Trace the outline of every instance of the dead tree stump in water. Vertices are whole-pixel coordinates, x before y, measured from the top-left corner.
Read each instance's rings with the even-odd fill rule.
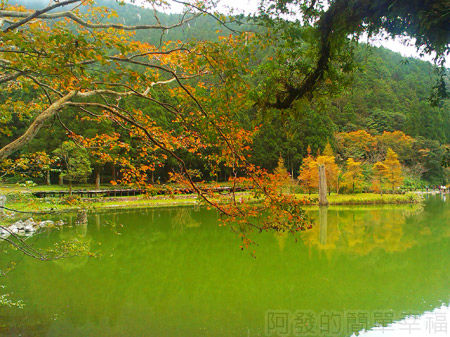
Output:
[[[77,214],[76,224],[79,225],[87,224],[88,220],[87,219],[87,210],[83,209],[82,209],[78,211]]]
[[[328,205],[327,196],[327,186],[326,177],[325,166],[323,165],[319,165],[318,170],[319,168],[319,204],[320,206],[324,206]]]

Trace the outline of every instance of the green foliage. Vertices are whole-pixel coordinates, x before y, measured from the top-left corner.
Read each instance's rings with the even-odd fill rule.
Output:
[[[263,106],[275,102],[280,92],[291,86],[295,87],[304,80],[314,67],[320,47],[320,29],[311,24],[283,20],[265,15],[259,23],[263,22],[265,27],[255,26],[250,18],[231,18],[230,28],[242,30],[250,29],[258,32],[259,44],[252,52],[249,61],[254,71],[247,80],[251,85],[248,95],[253,107],[240,109],[238,118],[246,128],[258,126],[259,131],[253,141],[250,162],[271,171],[276,167],[279,154],[284,158],[287,171],[296,176],[310,143],[313,155],[324,148],[328,140],[337,152],[337,161],[341,165],[350,157],[360,161],[369,160],[375,163],[378,159],[369,157],[374,153],[383,156],[388,146],[398,153],[400,162],[411,170],[412,179],[424,179],[431,183],[442,183],[445,173],[441,165],[446,162],[441,145],[450,142],[450,100],[443,100],[435,107],[427,100],[434,82],[446,74],[426,62],[411,58],[406,59],[384,48],[375,48],[346,42],[335,35],[334,45],[342,44],[350,48],[335,48],[332,55],[334,61],[324,74],[322,85],[311,97],[294,101],[290,109],[281,111]],[[214,40],[231,33],[210,16],[203,16],[187,25],[160,34],[148,34],[144,31],[137,32],[133,39],[154,44],[171,40],[180,40],[191,46],[195,40]],[[352,139],[344,143],[334,142],[333,132],[348,132],[366,129],[373,137],[383,137],[383,131],[400,131],[417,139],[413,145],[400,148],[385,139],[383,149],[366,149],[356,146]],[[80,115],[71,109],[58,117],[67,128],[85,137],[94,137],[98,134],[112,134],[116,128],[113,123],[85,120],[80,124]],[[60,126],[57,118],[46,124],[46,131],[41,133],[22,151],[23,155],[43,150],[51,154],[66,138],[66,130]],[[115,1],[102,0],[97,3],[118,11],[118,18],[112,18],[111,22],[137,24],[141,22],[156,23],[153,10],[126,4],[122,7]],[[403,22],[392,21],[390,12],[385,23],[373,21],[374,15],[367,17],[376,31],[388,22],[392,33],[396,34],[403,29],[410,34],[435,32],[442,37],[438,30],[442,22],[437,14],[429,19],[438,25],[428,28],[413,18],[413,25],[407,28]],[[170,131],[172,116],[158,106],[151,106],[135,98],[120,102],[123,108],[140,110]],[[190,170],[198,170],[204,178],[227,180],[231,173],[230,168],[219,165],[218,172],[211,172],[200,159],[187,151],[177,150],[177,154],[184,160]],[[24,106],[21,116],[12,115],[5,110],[3,123],[13,120],[12,126],[1,128],[0,145],[5,144],[22,133],[31,117]],[[172,159],[160,159],[152,177],[163,182],[169,180],[169,173],[178,167]],[[139,156],[139,145],[124,133],[119,140],[131,145],[129,156],[135,159],[135,164],[145,164],[148,158]],[[112,180],[114,160],[104,163],[90,157],[91,164],[106,177],[102,181]],[[304,1],[300,6],[301,12],[310,18],[322,16],[325,11]],[[392,9],[403,14],[408,8],[432,15],[429,11],[418,9],[416,3],[399,2]],[[9,96],[34,97],[39,93],[16,90],[10,94],[1,92],[0,97],[3,103]],[[177,14],[158,13],[160,20],[169,25],[177,23],[181,17]],[[174,103],[163,90],[152,88],[152,95],[159,100]],[[432,40],[420,40],[417,42],[431,48],[440,45],[439,39],[430,36]],[[280,12],[289,1],[277,1],[278,7],[270,7],[269,11]],[[346,24],[342,19],[335,23],[343,29],[352,28],[353,23]],[[123,155],[123,149],[116,148],[111,156],[115,158]],[[74,181],[90,177],[86,168]],[[419,149],[430,149],[426,156],[420,154]],[[373,6],[382,8],[383,1],[376,1]],[[368,1],[356,1],[367,9]],[[355,9],[350,7],[343,18]],[[442,1],[432,1],[440,6],[444,5]],[[334,7],[340,1],[329,1]],[[71,179],[69,174],[63,173],[66,179]],[[245,21],[240,26],[237,19]],[[212,109],[216,102],[210,101]]]
[[[59,159],[62,167],[61,176],[64,178],[69,180],[69,182],[76,181],[82,181],[87,179],[92,170],[90,166],[89,158],[87,152],[84,148],[81,148],[71,141],[67,141],[62,143],[61,147],[55,150],[54,149],[54,153]]]

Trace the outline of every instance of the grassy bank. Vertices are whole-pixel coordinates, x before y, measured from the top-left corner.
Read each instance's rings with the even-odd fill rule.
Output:
[[[73,211],[82,208],[93,209],[105,209],[151,207],[160,207],[175,206],[194,205],[199,203],[196,197],[191,195],[186,195],[184,196],[178,196],[175,198],[162,197],[158,198],[148,198],[143,196],[131,197],[125,197],[109,198],[105,199],[101,198],[96,198],[71,201],[67,201],[68,198],[61,199],[55,198],[40,199],[34,198],[23,198],[6,203],[5,207],[16,210],[34,212],[49,211],[60,212]]]
[[[20,188],[15,186],[13,189],[9,189],[4,186],[0,188],[0,193],[7,195],[7,202],[5,206],[12,209],[31,212],[48,211],[60,212],[77,210],[81,208],[98,209],[133,208],[158,207],[167,207],[191,205],[196,205],[200,203],[196,195],[176,195],[175,197],[165,196],[154,196],[116,197],[83,199],[70,197],[38,199],[31,196],[29,188]],[[385,194],[383,195],[371,193],[349,194],[343,194],[337,195],[333,193],[327,197],[330,205],[362,205],[395,204],[420,203],[422,200],[422,196],[416,193],[396,194]],[[318,194],[296,194],[296,198],[306,198],[312,200],[312,205],[317,205]],[[249,192],[239,192],[237,198],[252,202],[255,201]],[[217,201],[225,201],[226,197],[221,196]]]
[[[382,195],[374,193],[341,194],[337,195],[332,193],[331,195],[327,196],[328,201],[330,205],[351,205],[386,204],[398,204],[413,203],[417,203],[421,202],[423,198],[420,194],[415,193],[395,194],[386,194]],[[318,199],[318,194],[297,194],[296,196],[299,198],[307,198]]]

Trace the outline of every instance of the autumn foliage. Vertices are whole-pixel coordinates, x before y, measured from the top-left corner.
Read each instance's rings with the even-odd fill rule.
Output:
[[[404,157],[411,156],[412,146],[414,139],[398,131],[392,132],[385,132],[379,136],[373,136],[362,130],[354,132],[344,133],[338,133],[335,139],[337,146],[338,155],[335,155],[329,142],[325,147],[322,154],[319,153],[317,157],[311,156],[311,150],[308,146],[308,156],[304,158],[299,172],[298,181],[304,192],[310,193],[318,189],[318,165],[325,165],[329,191],[333,190],[338,194],[341,187],[347,192],[353,193],[364,190],[372,190],[378,192],[388,189],[394,191],[401,186],[404,180],[404,174],[398,154],[386,144],[392,145],[404,152]],[[338,165],[336,161],[337,156],[346,160]]]
[[[161,24],[132,26],[110,23],[118,16],[114,11],[95,6],[93,1],[79,1],[87,10],[57,11],[67,1],[55,4],[56,11],[37,13],[22,7],[2,5],[1,10],[8,23],[3,30],[0,55],[0,83],[4,92],[9,97],[0,104],[4,127],[3,132],[8,133],[7,125],[17,116],[28,126],[23,135],[0,149],[0,159],[4,160],[27,144],[50,119],[60,120],[60,115],[69,114],[79,122],[105,126],[108,132],[88,137],[61,125],[74,143],[86,149],[99,165],[110,163],[118,166],[122,172],[118,183],[152,189],[152,181],[148,179],[156,168],[172,162],[171,182],[196,193],[203,203],[218,210],[223,216],[223,223],[240,232],[245,246],[249,243],[247,232],[252,229],[296,232],[308,228],[309,222],[300,206],[306,202],[278,192],[285,178],[279,179],[280,173],[271,174],[248,162],[250,146],[257,128],[245,128],[238,122],[239,113],[250,108],[253,103],[244,93],[250,91],[247,79],[252,75],[248,66],[255,42],[252,33],[233,34],[219,37],[216,42],[198,41],[190,43],[171,41],[155,45],[134,39],[135,32],[142,29],[158,33],[172,28]],[[222,167],[231,171],[231,193],[228,197],[219,196],[195,177],[180,153],[186,153],[199,159],[213,176]],[[210,5],[200,2],[186,7],[178,27],[198,17]],[[250,186],[258,205],[236,197],[235,186]],[[66,164],[64,170],[67,177],[79,178]],[[33,92],[33,95],[21,96],[20,92]]]

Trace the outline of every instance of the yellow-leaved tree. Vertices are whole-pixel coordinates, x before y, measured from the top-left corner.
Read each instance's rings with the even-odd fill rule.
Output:
[[[311,155],[311,148],[309,145],[307,149],[308,156],[304,158],[301,167],[300,167],[298,179],[301,186],[311,194],[311,189],[318,185],[318,181],[317,164],[315,160]]]
[[[328,141],[325,147],[323,152],[323,156],[333,156],[334,158],[334,153],[332,148],[329,142]]]
[[[280,156],[278,160],[278,164],[274,171],[275,179],[279,179],[278,180],[280,187],[280,192],[282,192],[284,186],[288,186],[291,181],[291,178],[285,166],[284,160],[280,153]]]
[[[384,164],[387,168],[388,169],[386,177],[392,188],[393,191],[394,189],[402,184],[404,179],[402,173],[402,168],[400,163],[398,159],[398,155],[390,148],[388,148],[384,162]]]
[[[379,190],[381,195],[382,195],[383,191],[383,184],[385,181],[388,175],[389,170],[387,166],[383,163],[381,162],[377,162],[372,166],[373,172],[373,181],[372,188],[375,190]]]
[[[354,160],[353,158],[348,158],[346,164],[346,171],[343,175],[344,181],[344,187],[345,185],[348,189],[352,188],[351,189],[353,193],[355,192],[355,188],[358,189],[360,188],[363,182],[363,177],[361,165],[362,163]]]
[[[316,175],[318,175],[318,165],[324,165],[326,173],[327,184],[329,193],[331,190],[331,186],[335,187],[337,193],[339,193],[339,184],[338,177],[340,173],[340,170],[338,166],[335,161],[335,157],[332,149],[330,144],[327,143],[322,155],[318,156],[316,162]],[[317,187],[318,185],[318,178],[317,180]]]

